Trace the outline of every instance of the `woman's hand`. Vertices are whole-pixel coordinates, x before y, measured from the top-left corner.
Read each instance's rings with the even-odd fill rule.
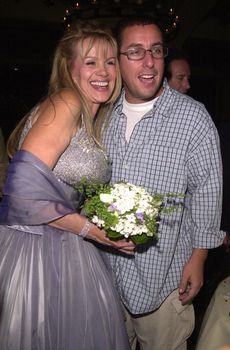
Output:
[[[135,244],[131,241],[127,241],[126,239],[118,240],[110,240],[107,236],[105,231],[100,229],[95,225],[91,222],[89,227],[87,227],[89,222],[87,218],[81,215],[76,213],[71,213],[73,214],[68,214],[49,223],[49,225],[75,234],[80,235],[86,238],[94,241],[101,244],[112,247],[126,254],[130,255],[134,255]]]
[[[98,243],[108,246],[112,247],[126,254],[130,255],[134,255],[135,244],[132,241],[124,239],[118,240],[112,240],[108,238],[105,231],[100,229],[96,226],[93,223],[91,227],[86,237],[86,238],[97,242]]]

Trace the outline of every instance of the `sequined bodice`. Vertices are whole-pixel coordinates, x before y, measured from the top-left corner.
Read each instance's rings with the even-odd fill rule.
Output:
[[[110,178],[111,174],[111,168],[108,159],[103,150],[99,149],[96,145],[94,141],[89,139],[85,130],[85,128],[81,128],[74,137],[73,137],[69,146],[60,158],[53,171],[58,178],[67,183],[73,185],[81,181],[83,177],[90,181],[103,182],[108,182]]]
[[[84,127],[82,127],[71,140],[70,144],[64,152],[60,157],[53,171],[56,177],[60,179],[63,182],[69,185],[76,185],[84,178],[90,181],[104,183],[109,181],[111,176],[111,165],[104,151],[99,148],[92,139],[88,138],[86,131]],[[32,125],[32,116],[30,116],[27,121],[22,133],[20,144],[22,142]]]

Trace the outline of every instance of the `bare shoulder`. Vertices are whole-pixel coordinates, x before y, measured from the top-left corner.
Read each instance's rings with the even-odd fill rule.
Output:
[[[62,104],[62,103],[66,104],[69,108],[74,109],[72,110],[80,109],[81,105],[79,98],[75,92],[73,90],[69,89],[65,88],[67,89],[63,89],[58,93],[50,97],[51,99],[55,103]]]
[[[39,105],[33,118],[33,123],[44,123],[61,122],[62,119],[66,123],[77,123],[81,112],[81,105],[78,96],[72,90],[68,89],[64,89],[56,94],[49,96]]]
[[[22,149],[28,150],[37,156],[52,168],[56,163],[58,159],[68,146],[72,138],[76,133],[79,127],[80,113],[81,110],[79,102],[76,95],[70,90],[64,90],[56,94],[48,97],[41,103],[39,105],[35,112],[32,124],[32,127],[26,137],[22,145]]]

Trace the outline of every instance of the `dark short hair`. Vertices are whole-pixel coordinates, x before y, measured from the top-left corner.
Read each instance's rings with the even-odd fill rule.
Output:
[[[189,58],[187,54],[182,49],[174,48],[169,48],[169,51],[167,56],[165,59],[165,72],[164,74],[168,81],[169,80],[170,80],[172,76],[171,65],[171,63],[175,60],[184,60],[188,62],[189,64]]]
[[[122,39],[122,35],[124,31],[126,28],[138,25],[140,26],[151,25],[155,25],[158,27],[162,34],[162,38],[163,36],[163,31],[160,23],[154,17],[145,15],[146,16],[140,15],[136,15],[134,16],[129,16],[122,19],[118,22],[116,27],[115,30],[115,36],[117,40],[118,46],[119,48],[121,45]]]

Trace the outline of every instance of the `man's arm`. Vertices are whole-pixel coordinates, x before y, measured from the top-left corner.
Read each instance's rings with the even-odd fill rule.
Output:
[[[224,237],[220,230],[220,225],[222,198],[222,165],[218,137],[215,127],[209,129],[206,135],[192,153],[188,162],[188,197],[189,195],[188,207],[192,230],[191,237],[192,245],[193,249],[190,257],[183,269],[181,280],[179,285],[180,299],[183,305],[189,303],[198,293],[203,284],[203,276],[204,264],[208,253],[208,249],[214,248],[222,244]]]

